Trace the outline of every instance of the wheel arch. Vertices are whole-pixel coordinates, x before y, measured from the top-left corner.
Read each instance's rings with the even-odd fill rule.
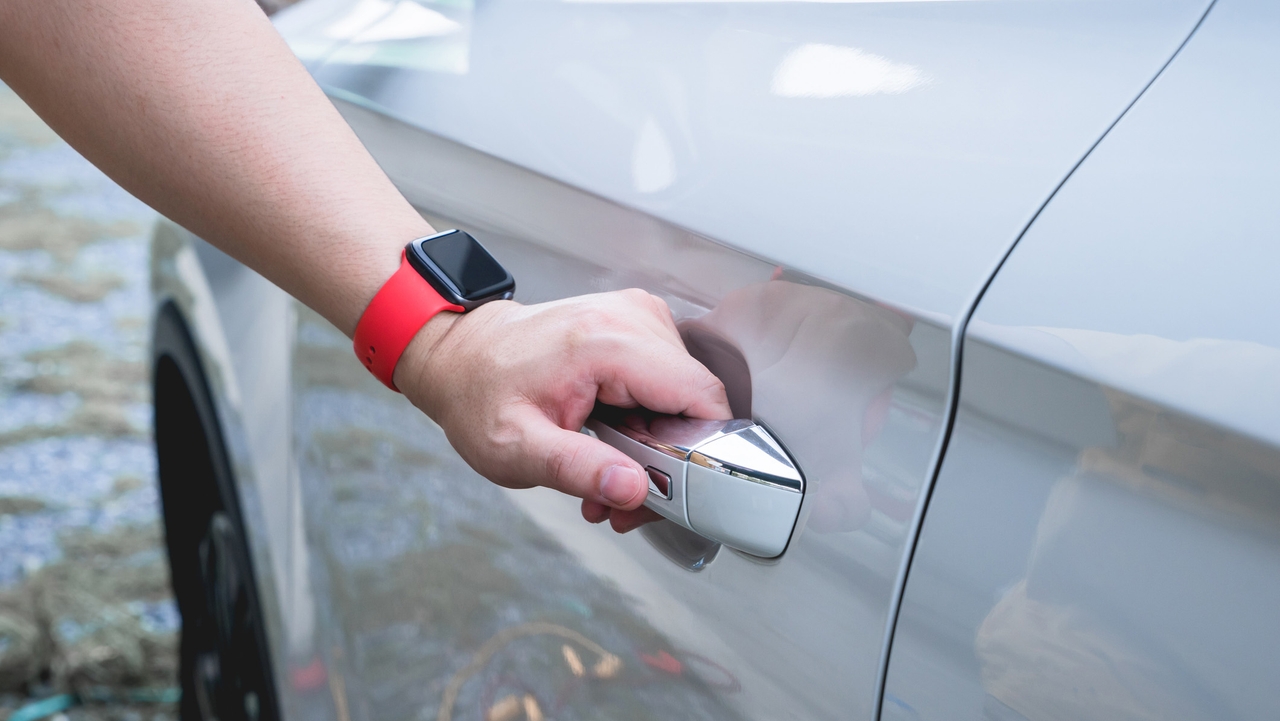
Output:
[[[243,571],[240,576],[252,621],[244,634],[262,672],[254,691],[255,720],[272,721],[282,718],[279,691],[279,665],[274,655],[262,595],[263,584],[253,555],[249,527],[245,522],[233,462],[226,445],[218,413],[196,343],[177,304],[171,300],[160,305],[153,326],[151,362],[158,477],[166,544],[175,596],[184,624],[180,651],[183,695],[182,718],[203,718],[192,681],[198,672],[199,635],[212,632],[207,606],[210,591],[206,580],[209,563],[206,535],[214,517],[228,518],[240,541],[230,551]]]
[[[219,481],[210,474],[203,476],[205,502],[215,487],[234,502],[232,511],[244,534],[249,568],[261,617],[276,705],[282,712],[289,703],[287,646],[281,599],[276,577],[283,571],[276,557],[283,551],[271,547],[271,535],[262,512],[259,471],[256,467],[242,418],[244,410],[231,349],[217,304],[218,296],[198,247],[208,245],[169,220],[160,219],[153,229],[150,252],[150,269],[152,297],[148,365],[157,412],[162,398],[172,393],[188,396],[186,429],[157,424],[156,435],[158,462],[166,466],[164,455],[185,432],[190,439],[196,427],[210,439],[209,459],[215,459]],[[162,500],[173,495],[170,481],[174,475],[161,468],[159,483]],[[184,494],[200,483],[186,484]],[[175,584],[184,582],[179,571]],[[164,513],[175,503],[170,499]]]

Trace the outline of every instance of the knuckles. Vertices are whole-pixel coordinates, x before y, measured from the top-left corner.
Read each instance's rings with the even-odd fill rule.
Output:
[[[607,307],[591,306],[584,306],[563,319],[560,333],[563,339],[564,349],[571,358],[593,360],[604,354],[617,352],[628,337],[634,337],[640,330],[637,326],[625,313]]]
[[[639,288],[631,288],[623,290],[616,291],[617,296],[631,309],[640,309],[664,319],[670,318],[671,314],[669,306],[665,300],[658,296]]]

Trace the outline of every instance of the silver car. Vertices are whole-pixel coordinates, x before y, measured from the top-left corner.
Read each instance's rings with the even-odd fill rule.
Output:
[[[1260,0],[1142,0],[1034,2],[771,2],[683,0],[305,0],[274,17],[280,30],[400,190],[438,228],[467,229],[515,274],[522,303],[637,286],[668,300],[690,351],[725,381],[738,422],[709,429],[670,419],[593,418],[587,429],[654,467],[650,504],[668,518],[625,536],[582,521],[576,500],[543,489],[509,491],[482,480],[450,448],[439,428],[360,367],[344,334],[240,264],[170,223],[156,228],[153,251],[156,436],[172,574],[183,617],[184,714],[192,718],[380,720],[777,719],[1272,719],[1280,716],[1280,116],[1280,5]]]

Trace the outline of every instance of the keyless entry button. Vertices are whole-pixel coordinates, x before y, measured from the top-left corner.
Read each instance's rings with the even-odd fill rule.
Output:
[[[669,475],[650,466],[645,468],[649,478],[649,491],[668,500],[672,499],[671,492],[671,480]]]

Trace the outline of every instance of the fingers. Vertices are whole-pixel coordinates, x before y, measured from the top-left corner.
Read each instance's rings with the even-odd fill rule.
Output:
[[[566,303],[574,309],[575,316],[585,312],[597,318],[592,324],[601,327],[643,327],[663,342],[683,348],[683,344],[668,305],[663,299],[637,287],[568,299]]]
[[[597,524],[609,519],[610,514],[612,509],[608,506],[592,500],[582,500],[582,514],[584,519],[593,524]]]
[[[615,377],[626,389],[630,400],[651,410],[708,419],[727,419],[732,417],[722,382],[697,360],[689,356],[667,303],[659,297],[639,289],[630,289],[618,293],[658,322],[655,332],[671,344],[670,348],[663,345],[652,345],[641,348],[639,353],[627,353],[613,370],[621,372]],[[604,395],[602,387],[601,401],[608,402]]]
[[[607,404],[623,407],[638,405],[660,413],[681,414],[695,418],[718,419],[733,418],[722,382],[700,363],[687,354],[684,348],[649,343],[640,340],[629,340],[621,351],[609,353],[596,365],[599,400]]]
[[[605,507],[616,509],[633,509],[644,503],[648,482],[640,466],[619,451],[600,441],[578,432],[563,430],[532,408],[526,419],[519,457],[512,460],[515,468],[542,470],[541,478],[522,478],[524,482],[547,486]]]
[[[546,304],[567,322],[564,347],[573,349],[574,364],[590,373],[598,389],[598,399],[606,404],[622,407],[642,406],[658,412],[710,419],[727,419],[732,417],[722,383],[687,352],[666,301],[643,290],[629,289]],[[541,396],[540,403],[552,414],[559,399]]]
[[[619,533],[626,533],[645,524],[663,519],[658,513],[647,507],[643,506],[629,511],[610,508],[590,500],[584,500],[582,504],[582,514],[585,520],[594,524],[598,524],[608,520],[615,531]]]
[[[660,297],[643,290],[634,288],[618,292],[624,299],[638,308],[645,309],[657,323],[657,329],[660,335],[683,350],[684,345],[675,323],[673,315],[668,304]]]
[[[642,506],[632,510],[611,509],[609,519],[610,523],[614,531],[618,533],[626,533],[651,522],[662,520],[661,515],[646,506]]]

